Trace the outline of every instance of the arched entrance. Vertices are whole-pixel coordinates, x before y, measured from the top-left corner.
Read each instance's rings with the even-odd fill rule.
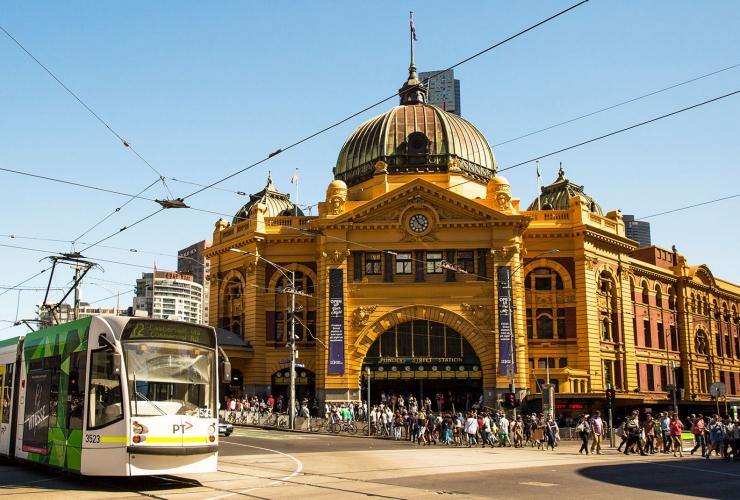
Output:
[[[432,401],[432,408],[437,411],[446,410],[464,411],[477,403],[483,391],[481,362],[472,346],[460,333],[450,326],[435,321],[419,319],[404,322],[391,326],[377,337],[366,352],[362,372],[363,399],[367,398],[367,369],[370,369],[370,394],[371,405],[384,401],[388,404],[394,404],[394,397],[402,396],[407,402],[412,395],[421,403],[427,398]]]
[[[304,399],[313,400],[315,396],[315,374],[310,370],[303,368],[296,368],[296,400],[300,402]],[[271,378],[271,393],[276,401],[281,395],[284,401],[288,401],[290,378],[290,372],[289,368],[285,368],[274,373]]]

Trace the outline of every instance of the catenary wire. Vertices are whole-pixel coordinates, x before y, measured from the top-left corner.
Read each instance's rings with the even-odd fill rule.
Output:
[[[293,148],[346,122],[370,109],[379,105],[397,96],[399,91],[392,95],[373,104],[295,142],[270,154],[266,157],[242,169],[203,187],[180,199],[184,200],[197,194],[207,189],[212,188],[223,182],[260,164],[285,151]],[[452,69],[486,53],[582,5],[590,0],[583,0],[529,27],[524,29],[497,43],[447,68]],[[0,26],[0,28],[50,75],[118,138],[123,142],[126,147],[131,146],[74,93],[65,85],[6,30]],[[82,250],[85,251],[154,216],[165,209],[162,208],[129,225],[124,227]],[[159,174],[162,181],[166,185],[163,176],[142,157],[136,154]],[[441,71],[429,76],[430,80],[445,71]],[[79,183],[69,183],[75,185]],[[12,170],[2,169],[8,171]]]
[[[226,176],[202,187],[183,197],[183,201],[201,192],[214,187],[221,183],[255,167],[282,153],[314,138],[360,115],[365,112],[382,104],[398,96],[400,91],[395,93],[357,111],[344,118],[333,123],[290,144],[283,148],[279,148],[265,157],[249,165]],[[552,15],[547,18],[520,31],[454,64],[448,68],[433,74],[427,79],[429,80],[438,76],[446,71],[453,69],[474,59],[502,45],[543,25],[588,2],[590,0],[583,0],[575,4]]]
[[[28,278],[13,286],[8,288],[2,292],[0,292],[0,296],[1,296],[7,293],[12,290],[14,290],[18,287],[37,277],[41,275],[50,269],[52,268],[48,267],[44,269],[43,269],[39,272]]]
[[[689,209],[719,202],[735,198],[740,197],[740,193],[731,195],[689,205],[673,209],[644,216],[634,219],[637,220],[643,220],[654,217],[658,216],[672,213]]]
[[[733,65],[680,82],[661,89],[650,92],[591,112],[545,127],[498,143],[492,146],[497,147],[503,145],[565,125],[600,113],[656,95],[694,82],[735,68],[740,67],[740,62]]]
[[[0,24],[0,29],[22,50],[32,59],[68,93],[80,104],[98,121],[120,141],[125,148],[129,149],[159,177],[158,181],[161,181],[169,193],[172,198],[173,196],[166,183],[164,176],[147,160],[125,139],[115,130],[95,111],[73,91],[65,84],[45,65],[33,54],[16,38]]]
[[[90,233],[94,229],[114,215],[119,212],[127,205],[134,200],[138,198],[152,187],[160,181],[155,180],[135,195],[131,195],[131,197],[121,205],[112,211],[71,241],[72,246],[73,245],[86,235]]]

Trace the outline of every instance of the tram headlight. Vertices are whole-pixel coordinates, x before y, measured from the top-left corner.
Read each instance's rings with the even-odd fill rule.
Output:
[[[145,425],[143,425],[136,421],[135,420],[132,424],[132,429],[134,434],[143,434],[149,431],[148,430]]]
[[[212,423],[208,428],[209,435],[210,434],[214,434],[216,429],[215,423]]]
[[[215,436],[211,434],[210,436],[209,434],[209,441],[213,443],[214,441],[215,443]]]

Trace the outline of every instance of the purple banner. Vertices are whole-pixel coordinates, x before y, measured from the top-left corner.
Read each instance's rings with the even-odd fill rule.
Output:
[[[503,375],[513,376],[516,371],[516,360],[512,358],[512,342],[513,326],[512,309],[511,266],[498,266],[497,271],[498,311],[499,349],[499,373]]]
[[[343,269],[329,269],[329,344],[328,375],[340,375],[344,374],[345,368],[345,363],[344,312],[343,281]]]

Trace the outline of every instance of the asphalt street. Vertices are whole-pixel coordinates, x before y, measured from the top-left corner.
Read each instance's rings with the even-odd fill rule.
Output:
[[[24,465],[0,463],[0,495],[4,498],[172,498],[176,499],[205,498],[213,500],[230,497],[253,498],[346,498],[493,498],[539,498],[543,497],[617,499],[648,495],[652,498],[673,498],[682,497],[735,499],[740,497],[740,464],[688,456],[682,459],[664,455],[647,457],[627,456],[608,450],[601,456],[579,456],[577,443],[565,442],[554,453],[530,449],[475,449],[434,446],[417,447],[408,443],[353,437],[302,434],[239,428],[231,437],[222,439],[218,472],[184,477],[114,478],[82,478]]]

